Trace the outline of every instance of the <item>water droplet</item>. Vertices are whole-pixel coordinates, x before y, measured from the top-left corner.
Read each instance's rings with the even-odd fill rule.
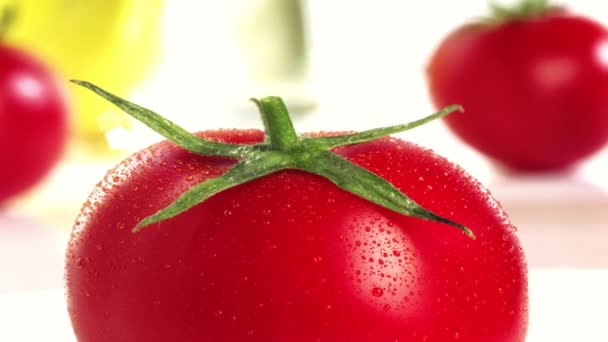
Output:
[[[89,262],[89,258],[87,257],[79,257],[76,262],[76,266],[80,268],[86,267],[87,266]]]
[[[384,290],[378,287],[374,287],[371,291],[371,294],[375,297],[379,297],[383,296],[384,292]]]
[[[393,253],[394,256],[398,257],[402,254],[397,250],[394,250]]]
[[[314,263],[318,264],[322,262],[323,258],[321,256],[317,256],[313,258]]]

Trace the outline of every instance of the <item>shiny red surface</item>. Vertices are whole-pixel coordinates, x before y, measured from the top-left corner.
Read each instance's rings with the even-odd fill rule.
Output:
[[[452,227],[395,214],[341,190],[325,179],[299,171],[279,172],[223,192],[168,221],[157,223],[136,234],[129,232],[139,220],[165,206],[192,185],[227,172],[233,161],[193,155],[165,142],[133,155],[106,176],[89,198],[76,222],[67,253],[66,277],[69,312],[79,342],[110,341],[416,341],[523,342],[527,326],[527,280],[525,260],[512,224],[486,190],[465,172],[432,152],[396,139],[385,139],[371,143],[342,148],[337,151],[348,159],[383,176],[422,205],[470,227],[478,237],[474,242]],[[225,131],[204,134],[228,142],[246,143],[263,140],[261,131]]]
[[[458,103],[464,106],[466,112],[450,115],[446,120],[449,127],[466,142],[490,157],[513,169],[527,171],[557,170],[567,168],[596,152],[608,142],[608,33],[604,27],[588,19],[559,12],[538,19],[511,22],[496,26],[473,24],[458,29],[444,40],[432,58],[428,71],[431,94],[437,107]]]
[[[60,157],[66,140],[68,121],[65,95],[55,77],[47,67],[31,56],[14,48],[0,46],[0,203],[28,189],[38,182],[47,173]]]

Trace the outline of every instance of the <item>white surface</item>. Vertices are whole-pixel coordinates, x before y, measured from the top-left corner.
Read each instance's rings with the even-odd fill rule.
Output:
[[[490,182],[486,185],[500,202],[512,221],[518,228],[518,233],[529,263],[534,268],[608,268],[608,193],[605,188],[583,181],[584,177],[563,176],[526,177],[498,179]]]
[[[528,342],[608,342],[608,329],[605,324],[608,317],[608,270],[531,270],[530,275],[530,287],[531,309]],[[66,311],[64,296],[62,289],[25,293],[0,295],[0,341],[23,342],[56,341],[68,342],[75,341]]]
[[[9,292],[22,292],[36,290],[57,288],[63,286],[63,257],[66,246],[67,236],[58,234],[47,226],[35,223],[31,220],[8,215],[0,213],[0,295]],[[3,308],[0,304],[0,312]]]

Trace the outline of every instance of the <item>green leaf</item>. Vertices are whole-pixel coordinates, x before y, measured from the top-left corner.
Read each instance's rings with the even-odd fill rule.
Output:
[[[340,146],[357,144],[371,141],[392,134],[409,130],[425,124],[429,122],[445,116],[455,111],[463,111],[462,107],[458,105],[452,105],[445,108],[438,112],[421,119],[405,124],[373,129],[352,134],[329,137],[321,137],[311,138],[307,139],[327,148],[331,148]]]
[[[243,157],[251,149],[250,145],[227,144],[204,140],[192,134],[176,124],[156,113],[150,110],[121,98],[106,91],[89,82],[76,80],[71,81],[92,91],[114,104],[125,112],[168,139],[179,146],[191,152],[204,155],[210,155],[228,157]]]
[[[278,171],[287,167],[288,163],[281,153],[268,152],[267,153],[256,155],[252,158],[241,161],[221,177],[209,179],[191,188],[171,204],[158,212],[144,219],[132,230],[136,232],[149,225],[155,223],[171,218],[193,207],[219,192]]]
[[[379,205],[398,213],[450,225],[459,229],[466,235],[474,239],[475,237],[471,230],[460,224],[435,214],[419,205],[386,180],[379,176],[346,160],[336,154],[329,152],[321,152],[313,158],[307,158],[305,164],[296,166],[299,168],[306,171],[317,174],[330,180],[340,188]]]

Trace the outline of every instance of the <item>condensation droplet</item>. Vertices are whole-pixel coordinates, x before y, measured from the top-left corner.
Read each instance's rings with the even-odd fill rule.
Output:
[[[87,257],[79,257],[76,262],[76,266],[80,268],[82,268],[86,266],[89,262],[89,258]]]
[[[383,296],[384,292],[384,290],[378,287],[374,287],[371,291],[371,294],[375,297],[379,297]]]

